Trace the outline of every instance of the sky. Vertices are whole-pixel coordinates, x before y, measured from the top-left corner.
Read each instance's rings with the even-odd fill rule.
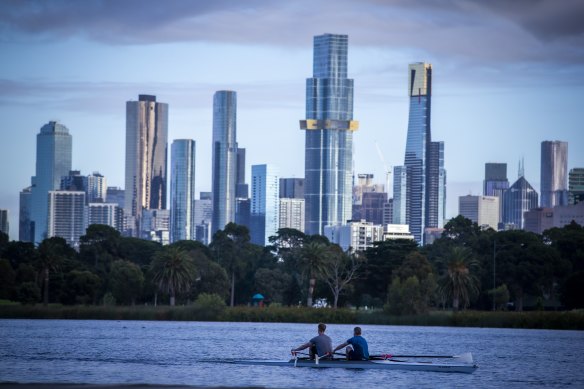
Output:
[[[584,2],[577,0],[353,0],[297,0],[293,1],[243,0],[188,1],[118,0],[0,0],[0,209],[9,209],[10,239],[17,239],[19,193],[35,174],[36,136],[43,124],[56,119],[68,128],[73,138],[73,168],[86,176],[97,170],[106,177],[109,186],[124,187],[125,141],[125,103],[143,94],[155,94],[158,101],[169,103],[169,146],[175,138],[196,140],[196,193],[211,189],[212,98],[215,90],[234,90],[238,93],[237,136],[239,146],[247,149],[246,173],[249,181],[251,165],[268,163],[279,167],[282,177],[304,177],[304,136],[298,121],[305,118],[305,79],[312,76],[312,37],[326,33],[349,35],[349,77],[355,80],[354,117],[361,124],[354,136],[354,173],[373,173],[377,183],[384,183],[388,169],[404,162],[408,115],[408,63],[427,62],[433,65],[432,141],[445,141],[445,166],[447,170],[447,218],[457,216],[459,195],[481,194],[485,162],[507,162],[510,183],[517,179],[518,162],[524,160],[526,179],[539,191],[541,141],[560,140],[569,142],[568,168],[584,167]]]

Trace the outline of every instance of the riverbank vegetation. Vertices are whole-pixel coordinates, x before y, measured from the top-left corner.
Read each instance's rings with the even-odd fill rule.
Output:
[[[520,231],[503,231],[483,230],[469,220],[459,216],[446,224],[444,234],[432,244],[421,247],[409,240],[376,241],[373,247],[363,252],[345,251],[322,236],[304,234],[298,230],[282,229],[270,239],[271,246],[263,247],[252,244],[246,227],[230,223],[215,234],[209,247],[195,241],[181,241],[165,246],[149,241],[123,237],[114,229],[101,225],[91,225],[75,250],[61,238],[47,238],[37,247],[29,243],[9,241],[6,235],[0,233],[0,299],[13,303],[0,305],[0,317],[174,320],[196,320],[367,323],[376,324],[450,325],[537,328],[582,328],[582,314],[577,312],[559,312],[584,308],[584,228],[575,223],[546,231],[541,235]]]

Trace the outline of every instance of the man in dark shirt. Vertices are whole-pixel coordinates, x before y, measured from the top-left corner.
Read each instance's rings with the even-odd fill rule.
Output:
[[[343,343],[334,348],[333,352],[334,352],[346,346],[346,355],[348,360],[368,360],[369,358],[368,346],[367,342],[361,335],[361,327],[354,327],[354,336]]]
[[[310,358],[314,359],[316,354],[321,358],[326,357],[330,357],[332,354],[332,342],[331,338],[324,333],[326,329],[326,325],[323,323],[318,323],[318,336],[314,337],[307,342],[298,347],[291,350],[292,355],[296,355],[296,352],[310,347]]]

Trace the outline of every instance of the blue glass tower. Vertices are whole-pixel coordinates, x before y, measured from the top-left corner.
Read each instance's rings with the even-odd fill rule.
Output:
[[[235,222],[237,171],[237,159],[238,147],[236,139],[236,91],[218,91],[214,94],[213,111],[212,180],[213,214],[212,223],[212,231],[222,230],[228,222]]]
[[[279,173],[277,168],[272,165],[252,165],[252,187],[250,229],[252,243],[264,246],[269,244],[269,237],[276,235],[279,228]]]
[[[314,37],[313,68],[313,77],[306,80],[306,119],[300,122],[301,129],[306,130],[305,151],[305,202],[306,206],[305,233],[310,234],[324,234],[324,226],[345,224],[351,217],[352,205],[352,169],[353,133],[358,127],[358,123],[353,120],[353,80],[347,78],[348,35],[325,34]]]
[[[31,219],[33,223],[34,237],[34,242],[39,243],[47,237],[48,225],[48,196],[50,191],[59,189],[62,177],[68,175],[71,169],[72,163],[72,139],[68,129],[64,126],[54,121],[52,121],[42,127],[37,137],[36,174],[32,179],[31,206]]]
[[[171,183],[170,194],[171,198],[170,209],[170,241],[175,242],[181,240],[190,240],[194,238],[194,215],[195,185],[195,141],[190,139],[180,139],[173,142],[171,148]]]

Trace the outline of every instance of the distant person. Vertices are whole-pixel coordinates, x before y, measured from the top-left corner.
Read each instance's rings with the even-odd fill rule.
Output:
[[[346,347],[346,356],[348,360],[369,360],[368,342],[361,336],[362,332],[360,327],[354,327],[354,336],[343,343],[334,348],[333,353],[341,348]]]
[[[332,354],[332,341],[330,337],[325,334],[326,324],[322,323],[318,323],[318,335],[309,340],[308,342],[298,347],[291,350],[292,355],[296,355],[297,352],[305,349],[309,348],[310,359],[314,359],[316,354],[321,358],[326,357],[330,358]]]

